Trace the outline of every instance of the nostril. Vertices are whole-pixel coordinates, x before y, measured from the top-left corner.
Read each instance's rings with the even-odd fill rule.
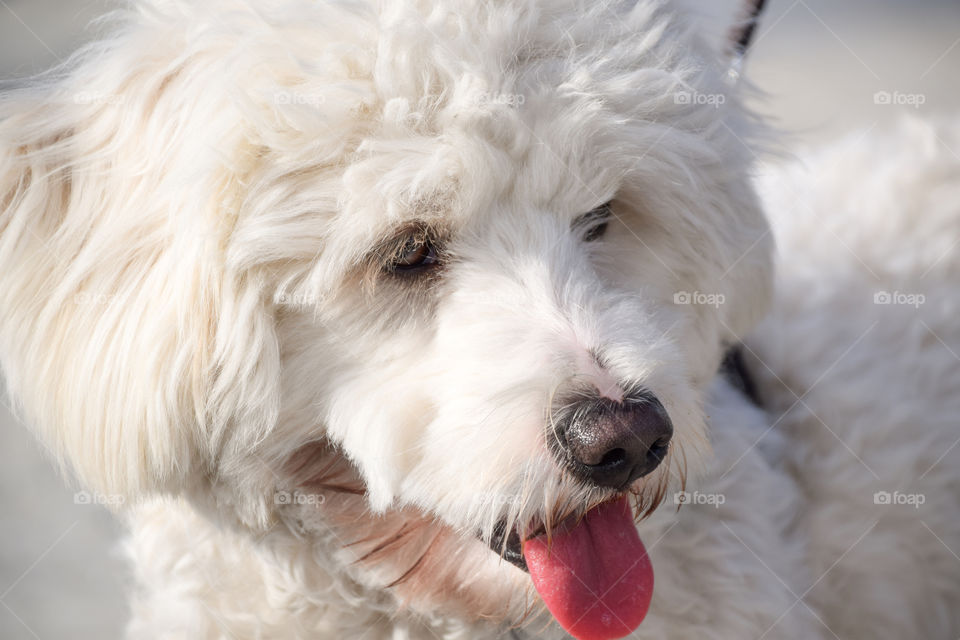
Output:
[[[590,466],[604,467],[615,466],[613,465],[621,464],[626,461],[627,453],[623,448],[614,448],[603,455],[598,464]]]

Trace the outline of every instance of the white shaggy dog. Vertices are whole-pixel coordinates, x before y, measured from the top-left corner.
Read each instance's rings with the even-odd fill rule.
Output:
[[[772,233],[750,183],[754,123],[726,73],[727,62],[698,38],[685,11],[658,1],[144,0],[116,16],[113,36],[88,48],[64,71],[2,98],[0,121],[0,356],[12,395],[52,452],[92,490],[126,504],[137,582],[131,638],[450,638],[614,637],[663,638],[953,638],[960,634],[960,428],[957,231],[960,165],[937,141],[960,147],[960,129],[920,125],[883,143],[856,142],[764,182],[775,223]],[[773,236],[784,252],[771,314],[742,350],[764,410],[717,372],[723,355],[761,320],[771,297]]]

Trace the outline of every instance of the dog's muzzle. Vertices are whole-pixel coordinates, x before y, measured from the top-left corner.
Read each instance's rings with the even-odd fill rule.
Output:
[[[665,457],[673,431],[672,423],[664,407],[656,397],[646,390],[627,396],[620,402],[605,398],[585,399],[569,405],[554,418],[555,438],[554,452],[562,463],[579,479],[596,486],[624,490],[635,480],[654,471]]]

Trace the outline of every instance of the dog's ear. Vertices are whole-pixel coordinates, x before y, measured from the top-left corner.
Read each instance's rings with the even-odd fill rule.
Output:
[[[687,12],[697,29],[715,49],[734,63],[743,57],[754,40],[759,18],[765,4],[765,0],[713,0],[706,2],[699,0],[675,0]]]
[[[226,247],[235,221],[239,166],[249,157],[235,113],[223,101],[228,91],[205,91],[219,80],[216,68],[203,66],[202,52],[186,52],[154,25],[133,21],[110,40],[90,47],[72,70],[1,97],[0,113],[0,357],[12,399],[27,422],[36,428],[55,457],[72,469],[89,488],[119,497],[113,504],[149,491],[178,491],[190,477],[208,472],[227,448],[242,447],[238,434],[254,442],[275,420],[279,360],[272,316],[255,273],[229,273]]]

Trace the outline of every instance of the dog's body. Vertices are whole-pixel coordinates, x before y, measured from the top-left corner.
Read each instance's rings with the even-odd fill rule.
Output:
[[[751,123],[717,56],[692,33],[684,14],[660,3],[364,3],[218,0],[214,2],[145,2],[65,77],[6,99],[0,135],[0,354],[13,395],[54,453],[95,490],[127,501],[136,579],[132,638],[429,638],[562,637],[565,614],[593,615],[549,577],[564,568],[534,552],[551,531],[562,548],[595,522],[623,526],[609,506],[633,494],[657,583],[637,638],[955,637],[959,633],[960,547],[958,377],[954,246],[959,163],[934,143],[959,133],[917,125],[884,143],[858,142],[812,162],[822,177],[788,169],[763,181],[772,234],[749,180]],[[743,350],[762,408],[717,372],[723,352],[745,339]],[[783,249],[772,311],[753,334],[770,298],[772,236]],[[924,294],[924,305],[874,304],[875,293],[896,294]],[[649,598],[650,573],[640,567],[625,598]],[[595,624],[615,626],[634,611],[610,600],[610,613]],[[620,559],[599,543],[583,544],[599,565]],[[624,586],[600,576],[598,602]],[[890,492],[892,504],[875,504],[876,492]]]

